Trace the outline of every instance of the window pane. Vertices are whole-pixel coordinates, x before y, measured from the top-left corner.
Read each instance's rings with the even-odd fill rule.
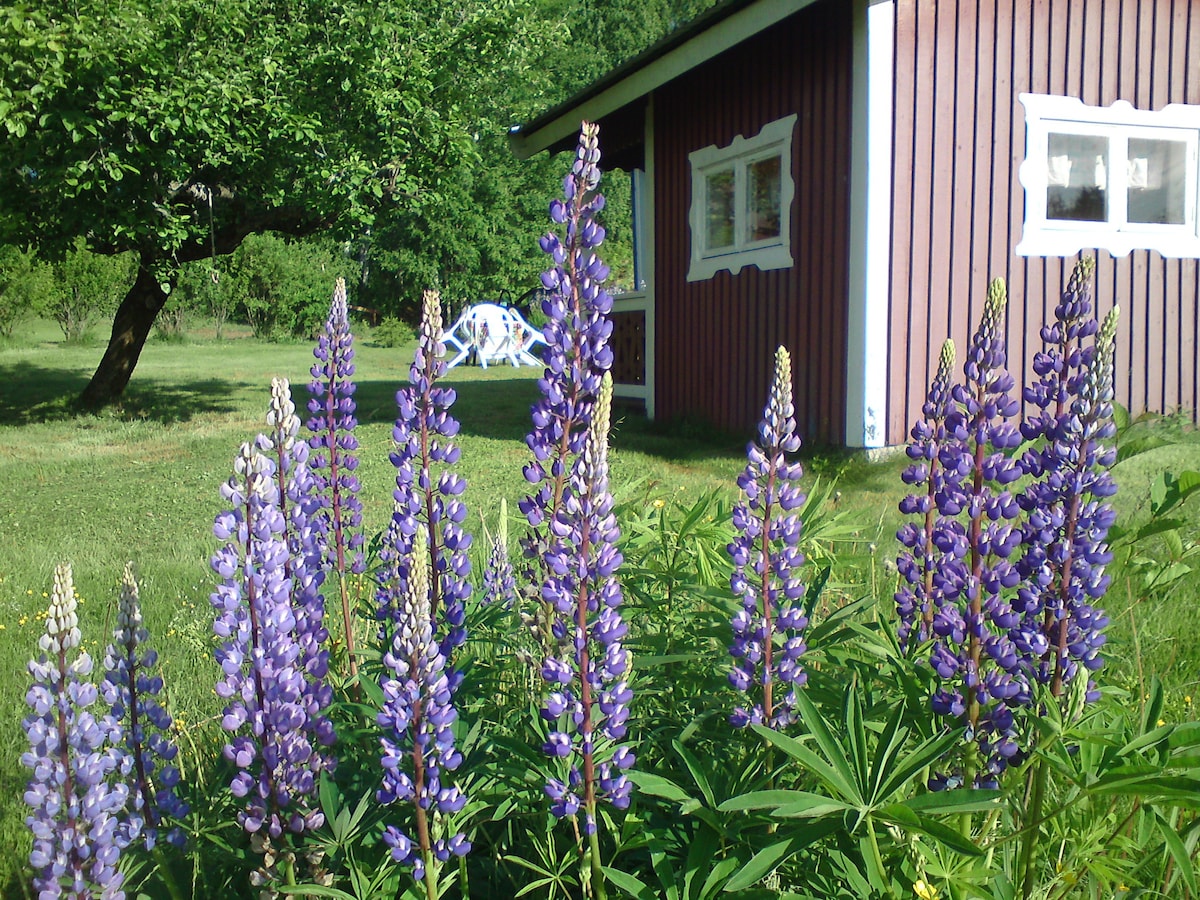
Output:
[[[734,223],[735,209],[734,186],[734,172],[732,168],[705,175],[706,203],[706,250],[730,247],[734,244]]]
[[[1130,138],[1128,145],[1129,184],[1127,217],[1129,222],[1168,224],[1185,224],[1184,214],[1186,143],[1182,141]]]
[[[1048,219],[1104,222],[1108,218],[1107,201],[1108,138],[1103,137],[1056,133],[1050,133],[1047,164],[1048,179],[1046,213]]]
[[[749,164],[747,168],[747,191],[746,242],[752,242],[778,237],[781,233],[781,156],[772,156]]]

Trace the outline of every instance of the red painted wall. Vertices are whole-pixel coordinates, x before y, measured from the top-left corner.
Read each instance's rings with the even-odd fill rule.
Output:
[[[697,418],[724,429],[750,433],[766,402],[776,346],[784,343],[792,354],[797,423],[805,443],[840,443],[844,440],[846,310],[848,267],[852,46],[850,2],[826,0],[808,8],[658,90],[655,95],[656,233],[656,411],[659,418]],[[739,134],[751,138],[767,123],[795,112],[799,116],[792,140],[795,193],[791,214],[794,266],[766,272],[748,266],[734,276],[723,270],[707,281],[688,283],[686,277],[690,253],[689,211],[691,188],[687,154],[711,144],[726,146]]]
[[[1077,96],[1087,105],[1108,105],[1121,98],[1141,109],[1159,109],[1170,102],[1200,104],[1200,2],[1184,0],[896,0],[895,136],[888,441],[901,443],[919,410],[943,340],[951,336],[962,351],[981,310],[988,280],[1001,275],[1009,282],[1009,366],[1019,383],[1030,374],[1033,356],[1041,347],[1038,328],[1052,313],[1075,260],[1015,256],[1024,217],[1024,194],[1016,172],[1025,155],[1024,108],[1017,99],[1020,91]],[[1102,315],[1117,301],[1122,307],[1117,363],[1117,400],[1134,412],[1200,408],[1200,372],[1197,365],[1197,305],[1200,300],[1198,261],[1165,259],[1154,251],[1135,251],[1122,259],[1097,251],[1096,293]]]

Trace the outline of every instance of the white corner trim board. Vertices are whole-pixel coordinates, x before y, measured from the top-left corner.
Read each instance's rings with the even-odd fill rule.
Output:
[[[1155,250],[1167,257],[1200,257],[1200,105],[1171,104],[1158,111],[1139,110],[1123,99],[1107,107],[1087,106],[1075,97],[1023,93],[1018,96],[1025,109],[1026,155],[1017,172],[1025,194],[1024,230],[1015,252],[1024,256],[1069,256],[1086,249],[1101,248],[1121,257],[1136,249]]]

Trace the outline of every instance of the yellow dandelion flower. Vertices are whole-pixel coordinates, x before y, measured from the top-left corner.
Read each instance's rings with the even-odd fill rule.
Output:
[[[1157,721],[1157,726],[1160,727],[1166,725],[1166,721],[1164,719],[1160,718]]]
[[[655,509],[662,509],[665,505],[665,501],[661,498],[653,501],[653,505]]]
[[[940,895],[936,887],[921,880],[919,880],[913,884],[914,894],[921,900],[938,900]]]
[[[1185,705],[1186,704],[1190,706],[1192,703],[1192,698],[1190,695],[1186,695],[1184,698]]]

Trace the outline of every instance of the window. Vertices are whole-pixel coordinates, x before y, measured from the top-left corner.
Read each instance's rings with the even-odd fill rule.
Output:
[[[793,264],[790,245],[790,210],[794,192],[791,164],[792,133],[798,116],[792,115],[765,125],[756,136],[748,139],[738,135],[729,146],[720,149],[713,145],[689,154],[692,188],[691,215],[691,260],[687,277],[690,282],[710,278],[721,269],[737,274],[745,265],[754,265],[763,270],[785,268]]]
[[[1118,101],[1109,107],[1088,107],[1076,98],[1021,93],[1020,98],[1026,110],[1026,157],[1020,168],[1020,179],[1025,191],[1025,224],[1017,254],[1029,256],[1071,255],[1086,248],[1104,248],[1116,255],[1124,255],[1133,249],[1153,249],[1171,257],[1200,257],[1200,233],[1197,210],[1200,181],[1200,106],[1173,104],[1154,112],[1134,109],[1128,102]]]

